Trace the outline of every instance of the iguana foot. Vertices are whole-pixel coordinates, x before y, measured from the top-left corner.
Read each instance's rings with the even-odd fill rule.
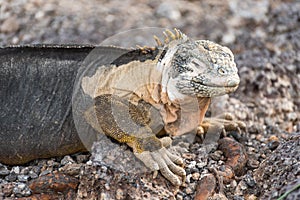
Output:
[[[181,158],[171,153],[164,147],[156,151],[152,152],[148,151],[145,151],[141,153],[135,153],[135,156],[139,159],[149,168],[155,172],[154,179],[156,175],[158,170],[159,170],[164,177],[170,181],[173,185],[177,185],[177,186],[181,185],[184,180],[186,175],[185,170],[181,167],[177,165],[183,165],[183,162]]]
[[[223,134],[223,136],[226,136],[228,131],[236,131],[240,133],[241,133],[241,130],[246,130],[246,124],[243,122],[235,119],[233,115],[230,113],[225,113],[212,118],[205,118],[202,123],[198,128],[197,133],[201,138],[202,140],[204,139],[204,135],[207,135],[211,133],[216,134],[217,132],[217,135]]]
[[[162,175],[174,185],[178,186],[182,184],[185,180],[186,173],[185,170],[179,165],[183,165],[183,160],[179,156],[172,154],[169,150],[164,147],[166,146],[162,146],[160,149],[153,151],[146,151],[148,150],[141,152],[142,153],[136,152],[134,153],[136,157],[142,161],[145,165],[145,166],[154,171],[154,178],[156,177],[158,169],[160,171]],[[166,142],[165,138],[162,139],[162,145],[165,145],[169,142]]]

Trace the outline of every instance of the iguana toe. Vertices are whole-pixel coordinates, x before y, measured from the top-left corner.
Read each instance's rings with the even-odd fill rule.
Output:
[[[165,168],[161,168],[160,171],[164,177],[170,181],[173,185],[178,186],[182,184],[181,180],[175,175],[174,175],[168,167],[163,167]]]
[[[184,163],[182,158],[176,155],[171,153],[171,152],[167,150],[166,153],[171,160],[173,162],[178,165],[183,165]]]
[[[241,132],[241,130],[245,130],[246,128],[246,124],[243,122],[235,119],[232,114],[228,113],[223,114],[225,115],[221,115],[213,118],[205,119],[204,119],[202,123],[198,128],[198,133],[199,135],[206,134],[210,130],[223,132],[226,136],[226,132],[231,131],[236,131]]]
[[[185,180],[185,176],[186,176],[185,170],[181,167],[176,164],[182,164],[183,162],[181,158],[169,152],[166,148],[162,147],[162,148],[156,151],[151,152],[147,151],[145,151],[141,153],[135,153],[136,157],[142,161],[146,166],[152,170],[157,171],[155,170],[160,170],[161,174],[167,179],[174,185],[180,185],[182,184],[182,180]]]

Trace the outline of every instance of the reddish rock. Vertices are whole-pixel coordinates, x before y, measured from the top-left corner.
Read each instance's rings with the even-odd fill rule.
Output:
[[[195,200],[204,200],[208,199],[208,197],[212,196],[214,192],[216,184],[216,180],[214,175],[210,174],[206,175],[208,176],[204,176],[203,179],[202,177],[198,184],[196,190]]]
[[[224,154],[227,159],[226,163],[225,164],[231,167],[236,175],[240,176],[241,175],[244,173],[245,166],[248,160],[248,158],[247,154],[243,145],[233,139],[229,138],[230,137],[226,137],[220,140],[219,141],[219,148]]]
[[[41,176],[37,179],[31,181],[29,185],[30,190],[31,189],[34,194],[46,193],[50,194],[61,193],[66,194],[71,190],[76,190],[79,183],[78,179],[75,178],[71,176],[63,174],[63,173],[54,172],[43,176]]]

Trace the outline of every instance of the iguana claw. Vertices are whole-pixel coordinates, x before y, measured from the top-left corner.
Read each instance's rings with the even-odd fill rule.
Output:
[[[155,172],[159,170],[164,177],[170,181],[173,185],[177,185],[177,186],[181,185],[184,180],[186,175],[185,170],[181,167],[177,165],[183,165],[183,160],[178,156],[175,155],[171,153],[164,147],[162,147],[162,148],[156,151],[151,152],[149,151],[145,151],[141,153],[135,153],[135,156],[139,159],[149,168]]]

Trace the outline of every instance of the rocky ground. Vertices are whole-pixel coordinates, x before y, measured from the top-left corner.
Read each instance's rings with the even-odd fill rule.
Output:
[[[208,193],[214,199],[277,199],[286,192],[295,189],[284,199],[300,199],[300,167],[300,77],[300,2],[296,0],[249,0],[241,1],[235,0],[219,1],[215,0],[191,1],[164,1],[130,0],[120,1],[92,0],[88,1],[48,0],[0,0],[0,45],[43,43],[64,43],[99,44],[105,39],[117,33],[131,29],[149,27],[178,28],[192,38],[211,40],[227,46],[234,52],[241,79],[240,88],[232,95],[215,100],[215,104],[211,108],[211,114],[215,106],[233,114],[240,120],[247,124],[247,130],[240,135],[233,132],[220,140],[218,148],[207,155],[203,151],[203,144],[196,142],[189,146],[189,152],[182,153],[186,163],[187,181],[180,189],[174,187],[160,175],[152,180],[152,173],[134,174],[123,173],[105,165],[96,166],[92,164],[89,153],[79,154],[56,158],[36,160],[22,166],[10,166],[0,165],[0,199],[181,199],[204,199]]]

